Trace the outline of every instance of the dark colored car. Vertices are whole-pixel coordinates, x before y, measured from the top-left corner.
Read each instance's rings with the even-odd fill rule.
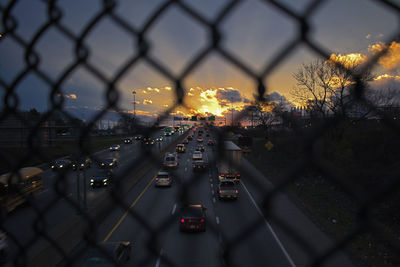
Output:
[[[207,166],[207,163],[203,161],[194,161],[193,164],[193,171],[201,171],[199,172],[206,170]]]
[[[214,146],[215,145],[215,141],[213,140],[208,140],[207,145],[210,146]]]
[[[177,144],[176,147],[176,152],[180,153],[184,153],[186,149],[184,144]]]
[[[57,160],[51,165],[51,169],[54,171],[59,171],[66,170],[70,168],[71,168],[72,162],[71,164],[71,160],[67,159],[60,159],[62,160]]]
[[[133,141],[132,138],[125,138],[124,140],[124,144],[132,144]]]
[[[79,169],[80,170],[91,167],[92,161],[89,157],[86,157],[78,159],[72,161],[71,166],[74,171]]]
[[[186,138],[189,140],[193,140],[193,136],[191,135],[190,135]]]
[[[155,142],[156,141],[152,138],[148,137],[144,137],[142,140],[143,145],[153,145]]]
[[[94,174],[90,176],[90,185],[92,188],[99,187],[104,187],[109,185],[111,181],[112,177],[112,170],[99,169],[98,168]]]
[[[205,147],[202,145],[197,145],[195,151],[205,152],[203,151],[205,151]]]
[[[103,160],[99,163],[100,168],[113,168],[118,166],[118,162],[117,159],[113,158],[107,158]]]
[[[131,251],[131,242],[105,242],[97,245],[98,247],[94,247],[90,249],[84,262],[82,266],[88,267],[93,266],[111,266],[122,265],[124,266],[129,263]]]
[[[202,205],[189,205],[181,209],[181,214],[179,227],[180,231],[202,231],[202,232],[206,231],[206,208]]]
[[[188,139],[184,139],[182,142],[182,144],[188,144],[189,143]]]
[[[225,180],[221,180],[218,187],[218,195],[219,199],[237,199],[238,197],[239,192],[237,187],[234,181],[229,179],[223,179]]]

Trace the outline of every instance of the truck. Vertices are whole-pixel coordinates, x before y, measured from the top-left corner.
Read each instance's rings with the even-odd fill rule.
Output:
[[[239,182],[241,177],[239,169],[240,163],[241,163],[242,149],[235,144],[231,141],[224,141],[224,156],[219,160],[217,165],[218,173],[218,177],[220,181],[226,179],[232,179],[236,182]]]

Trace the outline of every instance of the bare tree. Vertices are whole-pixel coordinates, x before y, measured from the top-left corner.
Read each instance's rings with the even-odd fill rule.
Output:
[[[293,76],[297,82],[297,86],[291,90],[291,94],[295,97],[296,101],[307,107],[307,109],[324,117],[330,112],[337,116],[346,117],[354,101],[351,92],[352,87],[356,82],[356,76],[360,83],[364,86],[364,90],[368,91],[367,83],[373,79],[370,69],[361,69],[360,61],[362,62],[359,57],[344,57],[338,58],[332,57],[328,60],[317,60],[307,64],[303,64]]]

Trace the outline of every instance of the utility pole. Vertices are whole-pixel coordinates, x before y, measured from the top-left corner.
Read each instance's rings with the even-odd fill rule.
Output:
[[[136,103],[135,98],[136,92],[134,89],[132,92],[134,99],[133,103],[134,107],[134,121],[136,118]]]

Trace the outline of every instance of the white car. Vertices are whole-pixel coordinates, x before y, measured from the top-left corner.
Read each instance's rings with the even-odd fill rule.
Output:
[[[155,180],[155,186],[171,186],[172,183],[172,179],[168,172],[162,171],[160,171],[156,177]]]
[[[179,164],[178,161],[177,153],[176,152],[172,153],[167,152],[165,155],[163,165],[165,166],[163,167],[173,168],[177,168]]]
[[[110,147],[110,151],[119,151],[120,149],[120,145],[114,145]]]
[[[194,160],[203,160],[202,152],[198,151],[194,151],[192,158]]]

